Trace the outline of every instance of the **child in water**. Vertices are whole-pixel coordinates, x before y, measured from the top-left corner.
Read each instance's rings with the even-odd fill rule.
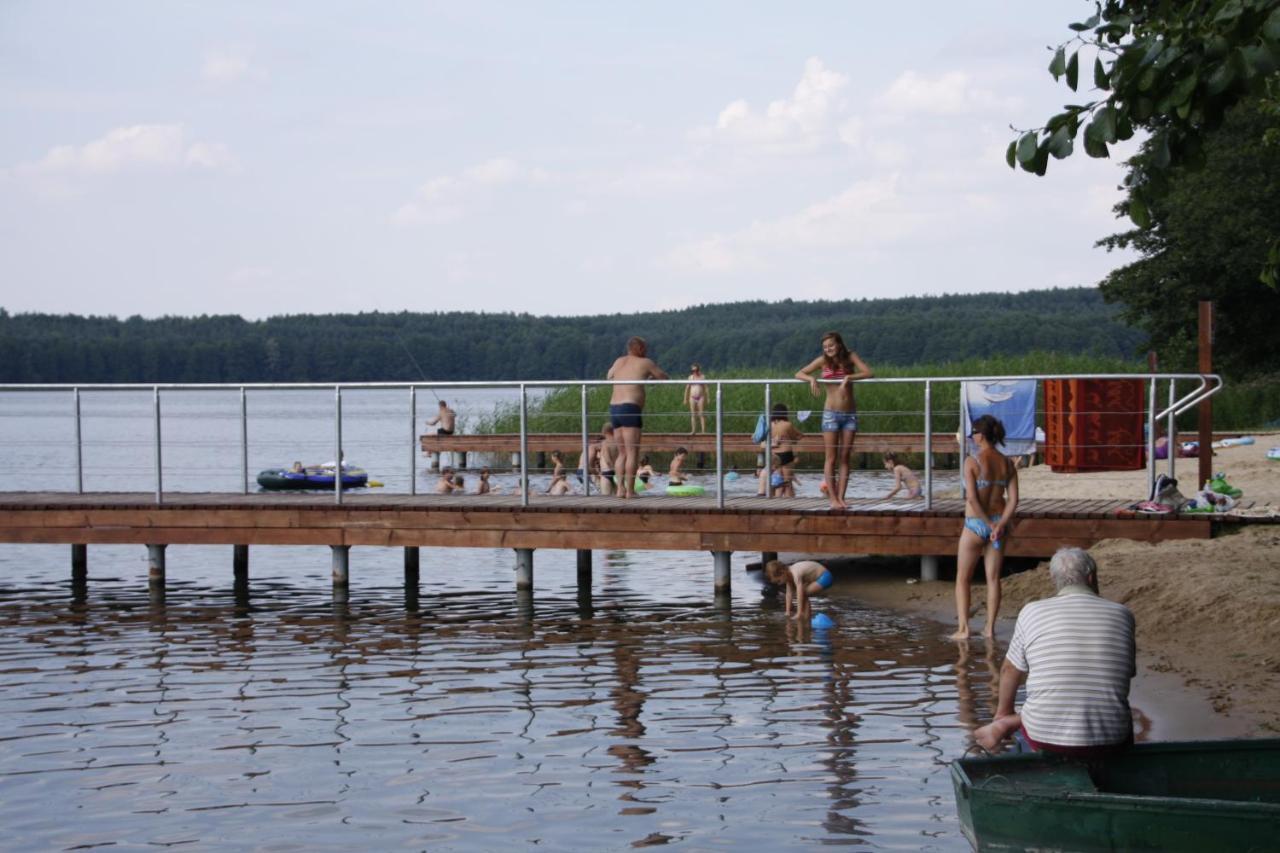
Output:
[[[897,454],[891,452],[884,454],[883,461],[885,469],[892,472],[895,478],[893,488],[884,498],[891,499],[905,487],[907,491],[906,498],[910,500],[921,498],[921,488],[919,479],[911,469],[899,461]]]
[[[685,485],[685,477],[682,468],[688,454],[687,448],[682,447],[678,447],[672,459],[669,470],[669,485],[676,486]]]
[[[489,494],[493,491],[490,485],[490,469],[487,467],[483,467],[480,473],[476,494],[480,495]]]
[[[768,581],[785,589],[785,613],[795,619],[808,620],[812,618],[810,596],[822,593],[833,584],[833,577],[830,571],[820,563],[809,560],[799,561],[789,566],[778,560],[771,560],[765,567],[765,576]],[[791,614],[793,598],[796,602],[795,615]]]

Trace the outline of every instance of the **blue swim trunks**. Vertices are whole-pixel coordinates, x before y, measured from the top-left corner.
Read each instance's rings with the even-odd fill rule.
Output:
[[[780,487],[784,485],[785,481],[781,472],[776,471],[771,474],[770,483],[772,487]]]
[[[846,412],[831,410],[824,410],[821,423],[821,431],[828,432],[851,431],[855,433],[858,429],[858,420],[856,412]]]
[[[993,530],[986,520],[974,517],[966,517],[964,521],[964,528],[972,532],[985,542],[990,541]],[[991,544],[998,550],[1001,548],[1001,541],[997,540]],[[1001,517],[998,515],[993,517],[994,523],[998,523]]]
[[[639,404],[627,403],[621,404],[611,404],[609,408],[611,424],[615,428],[642,428],[642,408]]]
[[[834,581],[832,573],[828,570],[824,570],[821,576],[817,579],[817,583],[824,589],[830,588]]]

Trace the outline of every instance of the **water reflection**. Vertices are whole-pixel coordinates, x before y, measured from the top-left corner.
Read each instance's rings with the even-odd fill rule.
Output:
[[[261,564],[250,584],[194,578],[171,556],[168,594],[154,599],[136,575],[93,575],[88,585],[0,584],[0,712],[10,737],[0,740],[0,817],[45,848],[83,844],[232,843],[252,821],[254,846],[492,848],[497,844],[538,844],[556,849],[617,849],[683,840],[696,845],[798,848],[817,843],[862,843],[914,849],[961,849],[944,759],[962,752],[967,732],[993,699],[986,656],[960,657],[936,627],[867,608],[838,594],[824,603],[838,627],[817,632],[787,619],[746,582],[721,602],[710,594],[708,559],[608,554],[597,562],[595,591],[579,592],[569,553],[564,574],[529,594],[512,591],[508,554],[471,573],[472,589],[425,565],[422,592],[404,586],[391,554],[382,587],[366,570],[345,596],[325,584],[324,560],[316,559],[313,584],[300,584]],[[52,815],[55,801],[76,806]]]

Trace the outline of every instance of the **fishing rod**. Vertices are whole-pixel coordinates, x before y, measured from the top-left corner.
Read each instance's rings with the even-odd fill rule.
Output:
[[[393,334],[403,349],[423,381],[429,381],[425,373],[409,348],[401,336],[393,329]],[[428,389],[439,403],[440,399],[432,387],[428,386]]]

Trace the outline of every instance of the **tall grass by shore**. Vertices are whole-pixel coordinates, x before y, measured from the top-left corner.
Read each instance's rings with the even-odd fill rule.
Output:
[[[906,367],[873,365],[877,378],[1054,374],[1083,374],[1142,373],[1147,369],[1140,362],[1092,356],[1036,353]],[[861,432],[924,432],[924,383],[878,383],[873,381],[856,383]],[[1260,429],[1280,418],[1280,377],[1241,384],[1229,383],[1214,399],[1214,424],[1218,430]],[[777,379],[771,386],[771,402],[786,404],[793,416],[808,411],[814,415],[803,423],[807,432],[816,428],[823,400],[812,396],[808,387],[792,378],[795,367],[764,370],[728,371],[707,379]],[[581,393],[579,385],[571,384],[553,390],[528,409],[529,432],[536,433],[581,431]],[[645,409],[645,430],[651,432],[688,432],[691,424],[683,398],[683,385],[649,387]],[[764,406],[764,385],[724,385],[721,403],[725,433],[750,433]],[[940,381],[932,384],[933,431],[952,434],[958,427],[959,383]],[[476,433],[513,433],[519,430],[519,406],[509,403],[473,421]],[[602,386],[588,389],[589,432],[596,433],[607,416],[610,388]],[[1183,429],[1194,429],[1197,413],[1193,410],[1183,415],[1178,425]],[[714,430],[715,405],[714,387],[707,414],[709,432]],[[1158,404],[1164,406],[1168,388],[1162,384],[1158,391]],[[1180,394],[1191,389],[1190,381],[1179,384]]]

